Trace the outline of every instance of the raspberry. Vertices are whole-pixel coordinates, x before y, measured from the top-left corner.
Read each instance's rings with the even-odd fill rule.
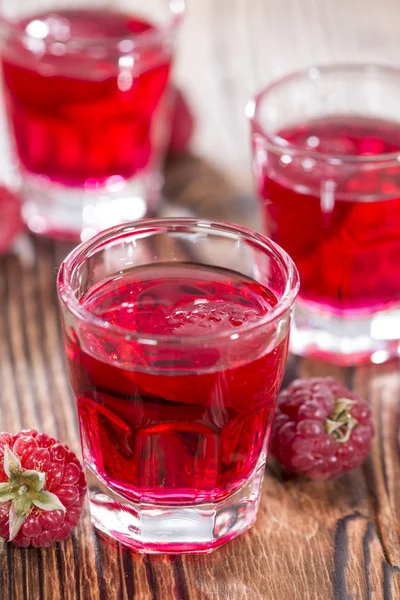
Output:
[[[0,217],[1,221],[0,242],[0,253],[6,252],[17,235],[23,228],[23,223],[21,213],[21,199],[5,187],[0,186]]]
[[[194,130],[194,117],[191,109],[184,95],[179,89],[175,88],[173,91],[174,95],[172,107],[171,124],[171,130],[168,151],[171,155],[178,155],[188,150]]]
[[[55,541],[60,541],[66,538],[79,520],[86,491],[86,483],[81,465],[75,454],[65,445],[45,434],[32,430],[26,430],[14,435],[0,432],[0,536],[7,538],[22,547],[33,546],[49,546]]]
[[[301,474],[313,480],[323,480],[335,477],[345,472],[359,467],[370,451],[374,431],[369,407],[366,402],[335,379],[328,377],[293,381],[279,396],[273,426],[271,444],[271,453],[288,472]]]

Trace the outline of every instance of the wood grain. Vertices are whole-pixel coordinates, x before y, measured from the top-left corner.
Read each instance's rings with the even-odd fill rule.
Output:
[[[95,533],[90,524],[87,509],[80,525],[69,540],[48,549],[19,549],[3,542],[0,546],[0,598],[7,600],[124,600],[137,599],[150,600],[269,599],[317,600],[392,599],[400,598],[400,439],[400,385],[399,362],[349,369],[290,357],[285,383],[296,376],[329,374],[339,378],[368,398],[372,408],[377,431],[372,454],[360,470],[329,483],[313,483],[285,477],[272,461],[268,466],[257,525],[248,533],[210,556],[162,557],[139,556]],[[35,262],[25,266],[18,257],[10,255],[0,259],[0,294],[2,310],[0,317],[0,428],[12,431],[33,425],[66,441],[79,453],[79,443],[74,401],[66,374],[55,289],[56,269],[69,248],[66,244],[32,238]],[[236,201],[235,186],[203,160],[192,155],[169,162],[166,193],[174,192],[175,199],[165,210],[178,212],[186,207],[199,214],[220,217],[227,208],[233,221],[244,219],[242,204]],[[196,192],[187,191],[193,185]]]
[[[291,356],[284,382],[298,376],[333,374],[369,399],[377,429],[372,453],[361,469],[330,483],[313,483],[285,477],[273,462],[267,466],[258,523],[251,531],[210,556],[161,557],[139,556],[93,532],[87,510],[71,538],[48,549],[20,549],[0,541],[0,600],[391,600],[400,599],[400,361],[348,370]],[[182,39],[177,75],[193,102],[198,119],[197,154],[168,160],[164,214],[176,214],[187,210],[201,216],[234,221],[257,227],[256,205],[252,193],[246,123],[242,113],[247,97],[261,84],[276,76],[312,62],[361,59],[397,63],[399,55],[400,4],[395,0],[337,0],[333,2],[301,0],[191,0]],[[67,442],[75,451],[80,452],[75,406],[66,374],[55,288],[56,270],[69,246],[44,239],[32,239],[33,261],[25,265],[21,257],[10,255],[0,258],[0,428],[11,431],[34,426]]]

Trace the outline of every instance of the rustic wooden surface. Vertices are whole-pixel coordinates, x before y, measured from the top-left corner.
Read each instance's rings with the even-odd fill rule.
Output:
[[[252,530],[210,556],[162,557],[139,556],[102,538],[92,530],[87,513],[71,538],[48,549],[22,549],[0,542],[0,600],[396,600],[400,598],[400,362],[346,369],[291,357],[285,380],[298,376],[333,374],[367,397],[371,405],[377,431],[371,456],[360,470],[329,483],[312,483],[286,478],[272,465],[267,468],[258,522]],[[363,59],[396,63],[400,61],[400,5],[397,0],[334,0],[191,0],[188,18],[182,34],[178,76],[195,106],[199,124],[196,148],[208,161],[192,155],[169,161],[166,195],[174,200],[163,208],[168,214],[188,209],[199,215],[252,224],[257,222],[251,191],[246,124],[243,117],[243,104],[256,86],[286,71],[317,61]],[[12,254],[0,259],[0,428],[11,431],[34,426],[69,443],[74,450],[80,451],[74,403],[65,368],[56,299],[55,270],[69,248],[64,245],[41,239],[34,240],[31,264]]]

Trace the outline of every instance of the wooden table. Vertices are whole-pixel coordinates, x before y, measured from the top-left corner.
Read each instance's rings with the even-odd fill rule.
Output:
[[[332,482],[316,483],[286,479],[270,465],[267,469],[258,521],[252,530],[210,556],[140,556],[108,543],[92,530],[87,512],[70,539],[46,549],[22,549],[0,542],[0,600],[395,600],[400,598],[400,362],[348,369],[291,357],[285,381],[297,376],[334,374],[365,396],[371,405],[377,431],[372,454],[361,469]],[[256,86],[283,72],[316,61],[356,59],[392,62],[400,61],[400,4],[395,0],[376,2],[372,0],[321,0],[193,0],[182,35],[178,77],[189,94],[198,115],[197,152],[211,159],[209,163],[193,155],[168,162],[166,194],[171,200],[164,212],[178,212],[189,207],[196,214],[251,224],[256,223],[255,203],[252,197],[244,103]],[[0,259],[0,429],[11,431],[34,426],[69,443],[75,451],[79,451],[78,430],[74,404],[65,368],[56,299],[55,270],[69,248],[64,245],[41,239],[32,240],[34,250],[31,265],[12,255]]]

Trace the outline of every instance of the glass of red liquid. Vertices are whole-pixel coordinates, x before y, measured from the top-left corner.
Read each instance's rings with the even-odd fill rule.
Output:
[[[345,365],[371,361],[377,364],[400,355],[400,71],[391,68],[363,65],[313,67],[275,82],[257,95],[247,108],[251,122],[254,168],[257,189],[261,202],[266,232],[291,255],[300,272],[301,286],[290,345],[295,353],[320,357]]]
[[[176,30],[184,10],[184,0],[148,0],[144,2],[120,0],[95,1],[61,0],[3,0],[0,4],[0,51],[6,109],[14,154],[20,168],[25,203],[24,214],[27,225],[33,232],[62,238],[87,239],[97,231],[118,223],[136,220],[153,213],[159,201],[162,178],[160,168],[168,136],[169,82]]]
[[[77,405],[93,523],[98,529],[138,551],[157,553],[209,552],[251,527],[256,518],[276,396],[280,386],[286,362],[292,305],[298,290],[298,272],[288,255],[267,238],[236,226],[189,219],[159,219],[111,228],[80,245],[66,258],[59,271],[58,284],[70,377]]]

